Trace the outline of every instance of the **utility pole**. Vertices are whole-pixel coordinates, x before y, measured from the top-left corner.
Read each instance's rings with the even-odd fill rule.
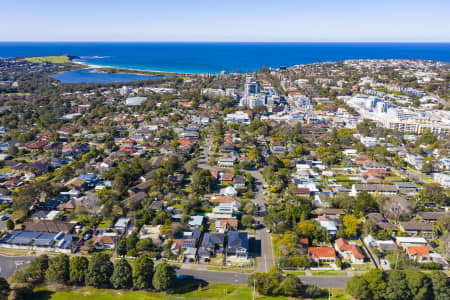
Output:
[[[397,250],[396,260],[395,265],[395,271],[397,269],[397,265],[399,253]]]
[[[256,279],[253,280],[254,284],[253,296],[253,300],[255,300],[255,291]]]

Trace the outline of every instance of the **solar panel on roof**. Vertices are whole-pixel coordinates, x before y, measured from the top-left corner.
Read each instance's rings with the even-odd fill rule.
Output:
[[[35,239],[39,237],[39,236],[43,234],[39,232],[22,232],[16,236],[10,243],[16,244],[27,245],[31,243],[33,239]]]
[[[192,241],[184,241],[183,243],[183,247],[194,247],[194,242]]]
[[[35,239],[34,244],[36,246],[50,246],[54,240],[55,234],[47,233],[43,233],[43,234],[39,236],[39,237]]]

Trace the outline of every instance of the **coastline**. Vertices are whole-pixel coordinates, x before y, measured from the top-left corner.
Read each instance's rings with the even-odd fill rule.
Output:
[[[86,63],[84,63],[78,60],[72,60],[72,63],[78,64],[83,66],[87,66],[88,67],[82,69],[114,69],[128,71],[136,71],[134,72],[121,72],[119,73],[138,75],[148,75],[150,74],[140,73],[139,72],[157,73],[157,75],[162,75],[166,74],[173,75],[192,75],[213,74],[211,73],[199,73],[177,72],[164,71],[152,70],[148,70],[132,68],[120,67],[108,65],[103,65],[105,66]],[[216,74],[218,73],[213,73]]]

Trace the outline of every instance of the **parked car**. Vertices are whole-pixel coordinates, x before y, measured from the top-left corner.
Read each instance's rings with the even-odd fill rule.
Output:
[[[3,215],[1,216],[0,217],[0,221],[4,221],[8,219],[8,216],[4,215]]]
[[[88,232],[84,234],[83,239],[84,240],[86,241],[87,240],[91,238],[92,236],[93,235],[89,232]]]
[[[180,275],[176,275],[176,278],[179,280],[184,280],[193,279],[194,277],[190,275],[178,274]]]

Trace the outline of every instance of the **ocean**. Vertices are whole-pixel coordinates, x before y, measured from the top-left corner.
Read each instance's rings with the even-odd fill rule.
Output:
[[[66,54],[80,56],[80,61],[87,64],[102,66],[108,66],[141,70],[149,70],[167,72],[190,73],[219,73],[224,70],[228,72],[242,72],[259,70],[263,66],[277,68],[283,66],[287,67],[298,64],[307,64],[319,62],[329,62],[350,59],[423,59],[450,62],[450,43],[256,43],[168,42],[0,42],[0,57],[57,55]]]

